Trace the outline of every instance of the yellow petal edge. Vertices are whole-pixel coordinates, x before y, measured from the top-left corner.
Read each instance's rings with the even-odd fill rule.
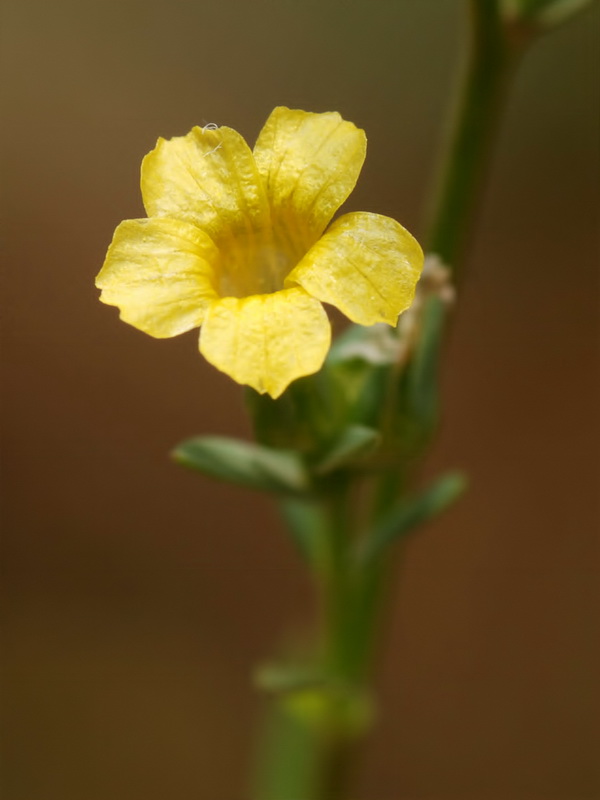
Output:
[[[286,286],[301,285],[310,295],[335,306],[354,322],[367,326],[381,321],[395,326],[399,314],[411,305],[424,260],[423,252],[414,237],[392,218],[365,212],[357,212],[344,215],[336,220],[287,277]]]
[[[209,362],[239,383],[250,385],[260,393],[268,393],[274,398],[279,397],[293,380],[318,371],[322,365],[330,346],[331,334],[330,324],[321,303],[298,287],[270,294],[240,298],[228,297],[215,302],[208,311],[200,333],[200,351]]]
[[[186,136],[158,140],[156,148],[146,155],[142,163],[141,186],[144,204],[149,217],[170,217],[196,224],[218,244],[225,238],[230,238],[248,231],[261,229],[269,225],[269,206],[252,152],[243,137],[231,128],[194,127]]]
[[[121,319],[150,335],[159,338],[171,337],[201,325],[207,306],[217,298],[212,265],[218,257],[217,249],[209,237],[195,226],[175,219],[149,219],[126,220],[117,227],[102,269],[96,279],[96,286],[102,290],[100,298],[102,302],[119,307]]]
[[[284,224],[300,244],[308,248],[317,240],[335,213],[355,187],[366,156],[366,134],[352,123],[345,120],[336,112],[315,113],[278,106],[271,114],[260,133],[253,151],[259,172],[264,182],[269,199],[274,223]]]

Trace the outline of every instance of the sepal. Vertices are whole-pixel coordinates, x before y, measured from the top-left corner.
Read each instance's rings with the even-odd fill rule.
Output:
[[[437,421],[438,413],[438,382],[440,349],[442,340],[442,330],[445,318],[445,304],[438,296],[431,296],[426,301],[423,308],[420,324],[420,335],[415,347],[414,354],[407,372],[407,393],[411,413],[418,421],[422,427],[428,430],[432,429]]]
[[[334,441],[330,447],[313,466],[313,470],[316,475],[326,475],[339,469],[351,467],[361,462],[376,449],[381,440],[381,436],[377,430],[363,425],[350,425],[344,428],[339,437]]]
[[[385,324],[378,324],[371,327],[356,325],[349,326],[334,342],[326,361],[327,366],[343,390],[346,401],[346,422],[378,428],[381,422],[381,413],[385,403],[390,371],[399,358],[403,347],[396,330]]]
[[[293,449],[306,455],[321,450],[324,445],[336,437],[346,418],[346,397],[336,375],[325,365],[318,373],[295,380],[279,398],[273,399],[267,395],[261,395],[249,388],[246,393],[246,401],[253,419],[255,435],[258,441],[270,447],[280,447]]]
[[[372,365],[390,365],[398,360],[401,345],[394,328],[384,323],[378,323],[371,326],[351,325],[339,336],[334,341],[327,358],[329,364],[338,364],[356,359]]]
[[[435,430],[439,414],[439,365],[443,328],[446,314],[445,303],[439,296],[433,295],[425,300],[419,316],[419,334],[415,339],[411,357],[405,369],[399,373],[396,389],[396,410],[393,433],[396,445],[407,455],[421,452]]]

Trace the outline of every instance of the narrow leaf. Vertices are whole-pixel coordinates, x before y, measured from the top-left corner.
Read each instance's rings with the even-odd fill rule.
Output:
[[[386,547],[412,532],[415,528],[436,517],[452,504],[465,491],[467,484],[466,478],[462,473],[454,472],[446,475],[437,480],[434,484],[412,499],[400,501],[378,525],[367,540],[361,554],[361,559],[365,562],[373,560],[379,556]]]
[[[308,476],[302,461],[298,455],[290,451],[273,449],[259,445],[225,437],[213,436],[192,438],[179,445],[173,452],[173,458],[182,465],[214,478],[249,488],[278,493],[301,493],[308,488]]]

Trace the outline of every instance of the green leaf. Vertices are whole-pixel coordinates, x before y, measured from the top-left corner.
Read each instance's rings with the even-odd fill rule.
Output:
[[[278,450],[255,444],[225,437],[213,436],[193,438],[182,443],[173,452],[173,458],[179,463],[191,469],[199,471],[211,477],[253,489],[286,494],[298,494],[306,491],[309,486],[309,478],[301,459],[296,453],[284,450]]]
[[[363,563],[371,561],[377,558],[385,548],[409,534],[416,528],[437,516],[455,502],[465,490],[467,485],[466,477],[462,473],[454,472],[441,477],[432,485],[420,494],[408,500],[400,501],[383,519],[366,540],[360,556]]]
[[[380,442],[381,436],[377,430],[363,425],[350,425],[344,429],[339,437],[334,441],[332,445],[314,466],[315,474],[323,475],[332,472],[337,469],[350,466],[374,450]]]

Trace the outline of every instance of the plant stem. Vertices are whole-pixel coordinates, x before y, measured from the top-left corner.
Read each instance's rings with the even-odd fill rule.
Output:
[[[428,239],[428,250],[437,254],[452,267],[456,278],[474,218],[474,210],[479,198],[494,133],[509,79],[517,54],[517,47],[510,43],[502,24],[497,0],[470,0],[471,43],[458,102],[453,114],[449,139],[437,186]],[[360,575],[353,593],[346,591],[343,600],[349,604],[344,622],[352,634],[348,639],[342,664],[349,678],[361,683],[367,677],[376,640],[375,631],[384,598],[388,596],[385,588],[390,576],[390,563],[382,559]],[[323,767],[330,772],[325,784],[329,793],[323,796],[323,800],[342,800],[349,764],[349,749],[338,742],[339,749]],[[396,498],[396,493],[390,490],[398,482],[394,475],[384,473],[379,482],[376,514],[383,514]],[[341,632],[332,630],[330,635],[339,636]]]
[[[509,38],[501,20],[498,0],[469,0],[470,28],[471,40],[457,102],[450,121],[450,128],[433,202],[430,209],[430,219],[426,240],[427,250],[440,256],[451,269],[456,280],[472,226],[494,134],[510,76],[521,48],[517,39]]]
[[[331,493],[324,502],[324,516],[329,520],[322,534],[327,537],[327,557],[324,570],[316,576],[324,594],[324,668],[327,681],[321,700],[325,710],[316,725],[307,724],[289,712],[284,702],[276,701],[280,719],[278,734],[268,745],[264,775],[257,788],[255,800],[347,800],[346,790],[354,760],[355,744],[351,708],[369,671],[376,638],[374,634],[381,612],[390,565],[388,559],[379,559],[376,564],[358,570],[350,548],[354,543],[348,527],[351,520],[350,499],[355,488],[350,484],[331,486]],[[456,278],[479,198],[488,155],[498,116],[519,47],[510,41],[500,16],[498,0],[469,0],[471,35],[469,52],[457,105],[452,116],[450,133],[433,203],[426,250],[436,253],[451,267]],[[396,477],[386,473],[380,478],[374,515],[381,515],[397,497]],[[293,766],[282,774],[280,766],[293,748]],[[407,465],[399,464],[398,471],[404,472]]]
[[[332,486],[327,505],[330,519],[328,559],[323,574],[324,606],[324,668],[331,688],[327,698],[320,764],[319,800],[342,800],[348,784],[352,759],[352,746],[350,732],[348,728],[348,704],[352,702],[353,683],[352,664],[352,641],[353,637],[351,549],[353,542],[352,503],[352,482],[344,479]]]

